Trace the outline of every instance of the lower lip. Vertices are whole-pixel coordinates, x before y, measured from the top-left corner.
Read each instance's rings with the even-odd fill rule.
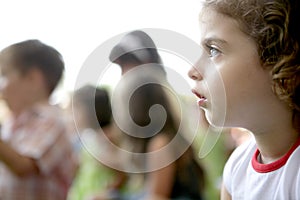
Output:
[[[206,104],[207,100],[208,99],[202,98],[198,100],[198,106],[202,107]]]

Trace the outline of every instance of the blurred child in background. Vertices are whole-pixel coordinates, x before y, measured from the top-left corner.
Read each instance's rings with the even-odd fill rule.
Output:
[[[112,49],[110,56],[110,60],[121,67],[123,77],[122,88],[116,92],[119,96],[120,103],[112,106],[118,106],[119,114],[129,113],[131,115],[122,117],[123,124],[130,133],[124,137],[129,151],[146,155],[144,159],[137,159],[133,156],[131,164],[136,165],[138,169],[149,169],[144,174],[144,179],[143,188],[141,193],[125,197],[125,199],[203,199],[204,171],[194,155],[193,149],[188,143],[184,136],[186,132],[179,128],[182,119],[178,113],[180,106],[174,92],[168,83],[162,61],[158,53],[155,45],[151,38],[143,31],[133,31],[124,36],[120,42]],[[161,119],[163,114],[160,110],[152,109],[159,104],[165,111],[166,119]],[[162,151],[162,153],[158,153],[156,157],[146,156],[164,148],[167,147],[167,151]],[[165,161],[170,161],[163,168],[160,164]],[[168,145],[175,137],[177,138],[175,144]],[[123,96],[130,96],[129,104],[126,102],[127,98]],[[152,127],[141,131],[140,127],[148,127]],[[184,146],[188,148],[183,150]]]
[[[109,94],[106,89],[96,87],[89,85],[87,85],[75,91],[73,95],[73,102],[72,107],[74,120],[76,127],[77,134],[75,140],[78,144],[74,146],[80,147],[80,166],[76,178],[69,195],[68,199],[73,200],[93,199],[94,194],[101,194],[109,191],[111,200],[118,194],[124,186],[126,181],[126,175],[105,165],[119,160],[117,154],[114,153],[114,149],[110,148],[111,146],[110,142],[117,143],[117,139],[115,133],[111,116],[112,114]],[[99,154],[107,156],[105,160],[103,160],[103,156],[98,157]]]
[[[62,112],[58,107],[49,105],[49,97],[56,87],[62,76],[64,68],[64,64],[61,56],[59,52],[53,48],[37,40],[28,40],[9,46],[1,51],[0,58],[1,80],[1,95],[9,108],[11,113],[11,117],[5,121],[1,130],[0,149],[0,199],[29,200],[49,200],[51,199],[62,200],[66,199],[67,192],[72,182],[77,165],[73,155],[73,150],[67,135]]]

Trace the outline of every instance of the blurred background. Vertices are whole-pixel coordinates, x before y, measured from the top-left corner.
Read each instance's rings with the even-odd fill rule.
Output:
[[[13,43],[29,39],[38,39],[47,44],[56,48],[63,56],[66,68],[64,79],[59,88],[57,89],[52,98],[52,103],[66,106],[70,100],[69,94],[73,91],[76,79],[80,69],[85,60],[91,52],[105,41],[119,34],[133,30],[145,28],[160,28],[174,31],[183,35],[198,43],[198,34],[199,30],[198,23],[198,14],[200,10],[200,0],[191,0],[187,1],[177,0],[166,0],[162,1],[156,0],[149,1],[131,0],[124,1],[120,0],[100,1],[93,0],[81,1],[61,1],[57,0],[47,1],[28,0],[24,1],[11,0],[2,2],[0,9],[1,29],[0,50]],[[228,134],[223,134],[213,149],[205,158],[201,160],[205,167],[208,179],[208,186],[206,190],[206,195],[207,199],[218,199],[222,172],[224,164],[231,150],[235,146]],[[165,52],[160,52],[163,60],[166,66],[171,66],[183,76],[192,87],[192,83],[187,77],[187,71],[191,66],[180,58]],[[112,66],[108,70],[102,81],[103,85],[111,90],[114,88],[121,76],[120,68]],[[191,109],[198,109],[192,95],[189,90],[186,94],[182,94],[186,101],[191,103]],[[205,130],[199,130],[199,133],[193,145],[199,150]],[[1,122],[5,117],[5,106],[1,101]],[[200,116],[190,116],[195,118]]]
[[[179,33],[197,42],[198,26],[199,0],[179,1],[166,0],[162,1],[157,0],[149,1],[142,1],[134,0],[124,1],[120,0],[100,1],[93,0],[83,1],[60,1],[56,0],[50,1],[39,1],[35,0],[21,1],[14,0],[2,2],[0,14],[1,24],[2,29],[1,33],[0,48],[2,49],[10,44],[29,39],[38,39],[45,43],[55,47],[63,55],[66,66],[66,71],[64,80],[59,90],[55,93],[54,102],[56,103],[65,100],[65,93],[73,90],[75,81],[81,66],[90,53],[97,47],[110,38],[122,33],[137,29],[146,28],[157,28],[168,29]],[[106,76],[102,83],[114,87],[120,76],[119,67],[111,67],[110,71],[106,73],[113,76]],[[163,58],[166,64],[182,70],[188,70],[189,66],[184,66],[173,58],[167,59],[171,56],[165,55]]]

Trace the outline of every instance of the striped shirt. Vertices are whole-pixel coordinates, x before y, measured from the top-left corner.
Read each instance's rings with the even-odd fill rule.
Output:
[[[56,107],[43,105],[27,111],[21,114],[17,119],[9,120],[3,124],[1,135],[1,139],[12,147],[15,151],[21,155],[34,159],[39,170],[39,175],[30,175],[23,177],[19,177],[12,173],[4,164],[0,162],[0,199],[11,200],[16,200],[20,199],[25,200],[47,200],[51,199],[60,200],[65,199],[76,169],[76,163],[71,144],[66,133],[66,126],[63,119],[61,110]]]

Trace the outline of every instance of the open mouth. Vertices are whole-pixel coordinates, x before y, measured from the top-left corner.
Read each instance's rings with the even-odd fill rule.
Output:
[[[203,99],[207,100],[206,97],[200,94],[195,90],[193,88],[192,93],[194,93],[199,99]]]
[[[198,103],[199,106],[203,106],[205,103],[206,101],[207,103],[207,98],[203,95],[198,93],[197,91],[193,89],[192,92],[193,93],[199,98]]]

